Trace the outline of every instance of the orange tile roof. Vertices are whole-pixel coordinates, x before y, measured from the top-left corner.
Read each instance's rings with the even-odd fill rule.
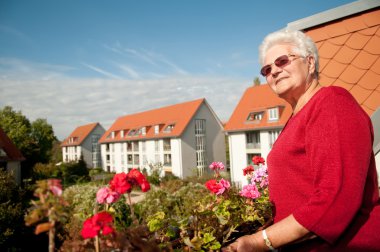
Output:
[[[182,134],[192,118],[203,103],[207,103],[204,98],[160,108],[134,114],[119,117],[105,133],[98,142],[102,143],[111,142],[130,141],[140,139],[160,138],[169,137],[178,137]],[[144,126],[146,130],[146,134],[144,136],[142,133],[129,135],[133,131],[139,131]],[[165,132],[165,129],[170,125],[174,125],[174,128],[169,132]],[[155,135],[155,125],[159,125],[159,133]],[[112,133],[114,133],[114,137],[112,138]],[[124,132],[124,137],[121,133]]]
[[[292,112],[290,105],[284,100],[275,95],[267,83],[263,85],[253,86],[247,88],[241,99],[238,104],[231,116],[229,120],[225,126],[225,131],[230,132],[235,131],[264,129],[269,128],[274,128],[283,127],[290,116]],[[275,121],[268,121],[268,108],[280,107],[279,120]],[[259,121],[248,121],[247,118],[251,112],[263,112],[263,118]]]
[[[68,146],[79,146],[86,138],[95,128],[100,123],[89,123],[91,124],[83,125],[78,127],[61,143],[61,147]],[[73,140],[71,143],[70,139],[74,139]]]
[[[365,111],[371,116],[375,110],[379,108],[380,104],[380,8],[378,7],[348,16],[339,19],[309,27],[303,29],[316,43],[318,47],[320,56],[320,83],[325,86],[335,85],[346,88],[357,100]]]
[[[0,156],[0,160],[3,161],[21,161],[25,160],[25,159],[22,154],[16,146],[10,139],[2,129],[0,127],[0,147],[6,154],[6,156],[4,157]]]

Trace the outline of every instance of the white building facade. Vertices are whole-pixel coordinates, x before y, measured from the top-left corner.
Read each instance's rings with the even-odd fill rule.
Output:
[[[268,85],[260,85],[247,88],[240,101],[233,113],[230,119],[225,126],[225,131],[228,137],[231,181],[237,186],[240,187],[247,184],[247,179],[243,173],[243,169],[252,164],[252,157],[257,156],[261,156],[266,160],[269,153],[272,147],[284,126],[291,113],[291,107],[273,93]]]
[[[86,163],[88,168],[101,168],[102,166],[99,140],[106,130],[98,123],[89,124],[77,127],[70,135],[69,137],[65,139],[61,145],[62,151],[62,156],[63,162],[76,162],[82,157]]]

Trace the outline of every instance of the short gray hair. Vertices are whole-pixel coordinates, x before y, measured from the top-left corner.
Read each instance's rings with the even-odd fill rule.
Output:
[[[281,30],[271,33],[265,37],[262,43],[259,48],[259,61],[261,65],[263,65],[266,54],[269,49],[274,46],[280,44],[290,44],[294,46],[292,53],[296,53],[297,54],[305,57],[311,55],[315,58],[315,77],[318,78],[319,72],[319,59],[318,50],[313,40],[303,32],[299,31]]]

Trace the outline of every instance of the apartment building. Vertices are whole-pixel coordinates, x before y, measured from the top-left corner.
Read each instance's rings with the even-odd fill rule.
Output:
[[[149,172],[158,167],[164,176],[165,173],[170,173],[181,178],[202,173],[208,172],[207,166],[213,161],[221,161],[225,163],[226,159],[225,150],[225,139],[223,131],[223,127],[220,121],[205,99],[199,99],[182,103],[134,114],[119,117],[100,139],[103,168],[108,171],[117,172],[127,172],[133,168],[145,169]]]
[[[231,181],[240,186],[245,185],[248,181],[243,175],[243,169],[252,163],[251,158],[256,155],[266,158],[271,148],[291,114],[291,107],[283,100],[277,97],[272,91],[269,85],[262,85],[252,86],[246,89],[240,101],[225,126],[225,131],[228,136],[230,159],[230,165]]]
[[[86,163],[88,168],[100,168],[102,164],[101,161],[100,146],[98,142],[102,135],[104,134],[105,130],[99,123],[92,123],[84,125],[78,127],[63,141],[61,145],[62,149],[62,154],[63,162],[72,162],[78,161],[82,156]]]

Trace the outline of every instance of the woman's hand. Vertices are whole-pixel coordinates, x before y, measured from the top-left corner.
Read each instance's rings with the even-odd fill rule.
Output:
[[[264,246],[264,242],[262,238],[260,237],[259,233],[256,233],[252,235],[248,235],[241,237],[227,247],[223,248],[222,251],[225,252],[236,252],[234,251],[241,252],[259,252],[266,251]]]

